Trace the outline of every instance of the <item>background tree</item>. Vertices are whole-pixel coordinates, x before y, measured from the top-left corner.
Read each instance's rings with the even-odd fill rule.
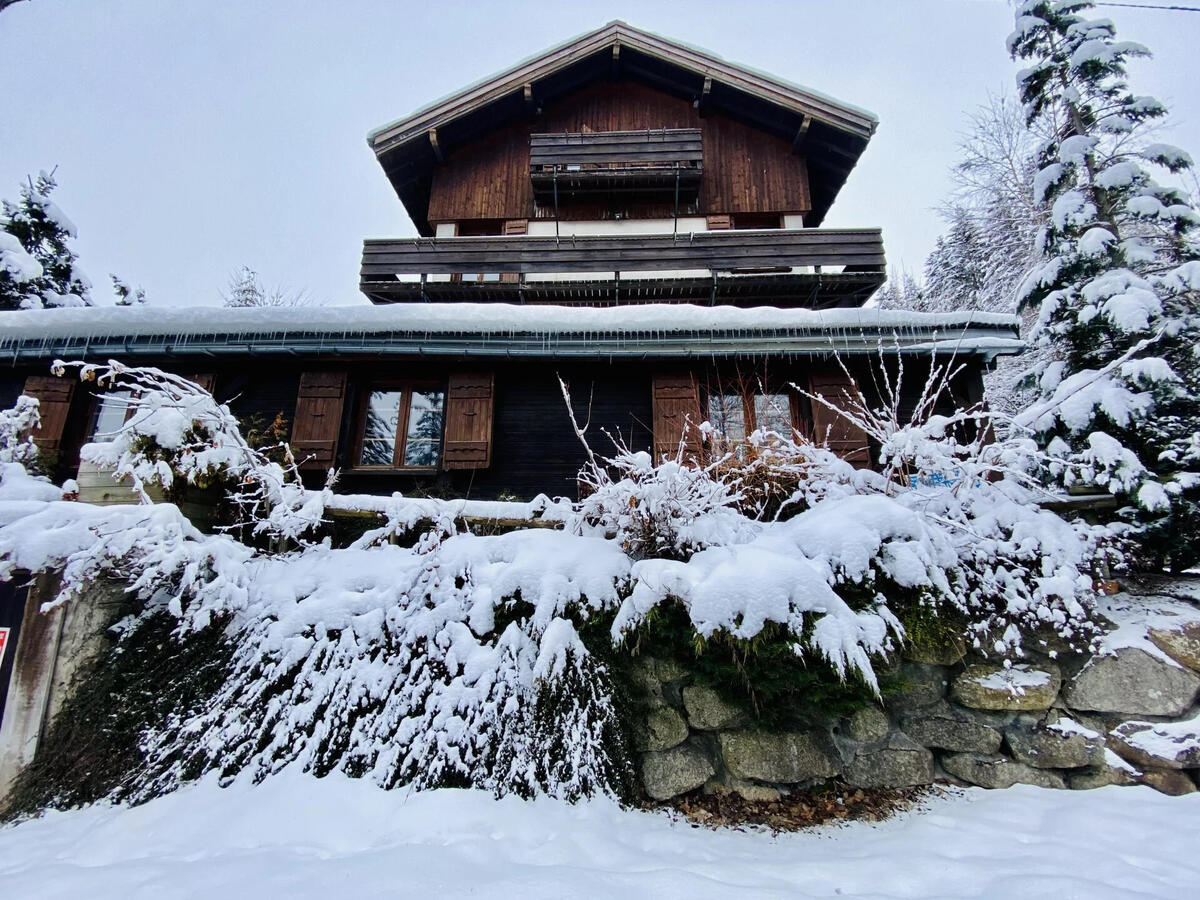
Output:
[[[1033,202],[1032,192],[1039,142],[1036,134],[1027,127],[1021,106],[1010,97],[992,96],[970,116],[968,131],[959,146],[960,160],[951,171],[953,192],[939,210],[948,227],[925,262],[923,282],[905,273],[902,284],[889,283],[876,297],[881,306],[931,312],[978,309],[1009,314],[1018,312],[1017,291],[1023,280],[1041,259],[1036,237],[1047,216],[1045,205]],[[1015,413],[1034,398],[1028,375],[1044,366],[1045,351],[1035,348],[1017,357],[1002,357],[986,380],[988,401],[1002,412]],[[1023,332],[1033,326],[1034,316],[1024,315]]]
[[[20,188],[19,202],[1,201],[0,230],[5,236],[0,238],[0,309],[29,309],[91,306],[90,283],[77,266],[77,257],[69,242],[77,237],[75,226],[49,198],[56,185],[53,174],[43,171]]]
[[[1126,82],[1126,60],[1150,54],[1141,44],[1117,40],[1112,21],[1085,17],[1091,2],[1025,0],[1018,6],[1015,30],[1007,42],[1012,55],[1029,63],[1017,79],[1030,128],[1051,135],[1041,148],[1032,184],[1032,202],[1050,207],[1038,244],[1045,258],[1018,290],[1019,300],[1038,311],[1033,337],[1054,355],[1039,381],[1041,401],[1021,417],[1060,462],[1049,471],[1063,485],[1112,491],[1127,504],[1120,512],[1150,563],[1182,570],[1200,558],[1200,251],[1194,235],[1200,216],[1185,193],[1154,180],[1153,168],[1179,172],[1192,165],[1186,153],[1164,144],[1143,144],[1146,127],[1165,116],[1166,108],[1152,97],[1133,95]]]
[[[114,293],[116,306],[141,306],[146,304],[145,290],[139,286],[134,288],[114,274],[110,274]]]
[[[296,307],[308,305],[309,301],[307,295],[303,292],[290,291],[278,286],[269,289],[264,286],[257,272],[248,266],[243,266],[231,274],[227,289],[220,294],[226,307],[238,308],[259,307]]]

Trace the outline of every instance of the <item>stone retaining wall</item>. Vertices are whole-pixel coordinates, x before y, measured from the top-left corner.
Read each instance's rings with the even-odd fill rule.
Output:
[[[1033,657],[1011,669],[981,660],[945,658],[909,651],[885,675],[894,689],[881,705],[863,708],[848,717],[774,732],[758,727],[747,709],[727,701],[675,662],[641,656],[634,672],[640,706],[636,739],[643,789],[653,799],[664,800],[695,790],[737,793],[748,799],[775,799],[787,791],[839,777],[852,787],[905,787],[939,782],[995,788],[1021,784],[1080,789],[1116,784],[1147,784],[1169,795],[1196,792],[1200,767],[1200,626],[1194,618],[1175,627],[1150,630],[1151,645],[1137,642],[1108,654],[1062,661]]]

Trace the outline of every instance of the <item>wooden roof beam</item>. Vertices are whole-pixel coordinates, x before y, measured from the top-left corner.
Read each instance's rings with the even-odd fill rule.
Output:
[[[523,86],[523,101],[526,113],[529,119],[535,119],[540,112],[540,109],[534,97],[533,86],[532,82],[526,82]]]
[[[705,76],[700,95],[695,104],[700,116],[703,117],[707,116],[711,108],[711,95],[713,82],[711,76]]]
[[[445,161],[443,152],[439,143],[437,129],[433,128],[428,131],[428,136],[430,145],[435,158],[438,164],[444,164]]]
[[[794,155],[801,153],[807,141],[810,126],[812,121],[812,117],[808,115],[804,115],[793,139],[791,153]]]
[[[620,53],[621,51],[621,44],[618,42],[613,44],[612,50],[611,69],[611,75],[614,80],[620,77],[621,69]]]

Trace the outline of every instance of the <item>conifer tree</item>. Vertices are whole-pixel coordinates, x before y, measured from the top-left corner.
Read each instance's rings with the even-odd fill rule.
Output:
[[[1156,181],[1154,169],[1179,172],[1192,164],[1186,153],[1161,143],[1144,144],[1146,128],[1167,113],[1156,99],[1131,93],[1126,82],[1126,60],[1149,54],[1143,45],[1117,40],[1112,21],[1087,16],[1093,4],[1076,0],[1022,0],[1008,44],[1011,55],[1030,63],[1017,77],[1029,125],[1051,135],[1042,148],[1033,186],[1034,203],[1049,202],[1050,216],[1039,237],[1045,260],[1024,282],[1018,297],[1039,310],[1034,338],[1052,348],[1054,359],[1040,378],[1040,401],[1018,420],[1032,429],[1055,461],[1049,471],[1065,487],[1076,485],[1113,492],[1123,504],[1120,514],[1149,564],[1181,569],[1195,563],[1200,552],[1200,251],[1195,234],[1200,216],[1184,193]]]
[[[133,287],[114,274],[110,274],[115,297],[114,306],[142,306],[146,304],[145,290],[141,287]]]
[[[56,185],[53,174],[43,172],[20,188],[20,202],[3,201],[0,219],[0,309],[32,309],[91,305],[90,284],[77,265],[77,257],[69,242],[76,237],[75,226],[49,198]]]

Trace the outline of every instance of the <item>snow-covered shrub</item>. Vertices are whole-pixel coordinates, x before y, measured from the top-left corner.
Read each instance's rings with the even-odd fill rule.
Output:
[[[880,476],[872,470],[856,468],[827,448],[816,444],[799,435],[786,436],[767,430],[757,430],[748,436],[746,445],[738,455],[729,454],[715,463],[712,470],[721,480],[738,485],[737,508],[746,516],[757,521],[785,520],[828,498],[844,497],[882,487]]]
[[[736,482],[717,476],[713,467],[688,466],[680,459],[667,460],[655,467],[649,453],[621,450],[612,457],[584,468],[579,477],[587,492],[568,525],[577,533],[601,533],[613,535],[631,557],[686,559],[704,547],[741,542],[748,534],[746,520],[734,507],[741,497]]]
[[[988,654],[1018,655],[1026,636],[1047,627],[1077,647],[1089,637],[1091,572],[1108,532],[1071,524],[1037,506],[1036,469],[1044,462],[1028,439],[988,440],[996,430],[981,410],[934,415],[934,400],[923,394],[914,419],[901,421],[898,401],[871,406],[862,402],[838,405],[882,448],[883,473],[855,470],[824,448],[776,435],[756,434],[749,454],[700,466],[623,451],[584,470],[594,492],[569,510],[553,507],[562,530],[532,528],[484,536],[459,531],[462,501],[411,501],[397,495],[383,504],[386,523],[343,550],[324,542],[269,554],[224,534],[202,535],[169,503],[100,508],[33,493],[5,504],[18,473],[0,468],[0,579],[19,571],[61,570],[64,600],[101,577],[124,578],[135,610],[120,641],[173,619],[179,641],[217,629],[227,654],[212,689],[143,727],[136,766],[119,782],[126,798],[145,798],[212,770],[261,778],[292,764],[314,772],[343,771],[390,786],[470,785],[501,793],[625,794],[630,768],[618,689],[620,659],[632,652],[672,653],[715,686],[752,703],[770,725],[772,708],[826,715],[880,694],[876,663],[906,639],[905,622],[952,621],[965,642]],[[170,478],[233,471],[246,480],[281,476],[246,446],[231,415],[195,386],[155,372],[112,366],[96,376],[129,378],[138,406],[103,460],[144,481],[167,476],[136,442],[148,436],[170,453]],[[281,480],[259,489],[266,527],[285,531],[349,499]],[[954,366],[934,366],[925,394],[940,394]]]
[[[35,466],[38,456],[37,448],[33,441],[32,432],[40,425],[39,403],[36,398],[21,395],[12,409],[0,411],[0,463],[19,463],[27,467]]]
[[[115,479],[127,479],[146,502],[146,485],[160,486],[168,497],[180,496],[183,486],[220,487],[239,514],[239,523],[249,523],[252,533],[301,541],[323,522],[325,493],[305,490],[288,446],[278,447],[281,463],[271,459],[268,451],[251,447],[240,431],[238,422],[227,406],[219,403],[204,388],[184,378],[150,367],[128,367],[114,360],[104,365],[56,361],[52,370],[62,377],[70,368],[78,371],[80,379],[103,388],[119,388],[128,411],[124,424],[105,442],[85,444],[80,459],[112,471]]]

